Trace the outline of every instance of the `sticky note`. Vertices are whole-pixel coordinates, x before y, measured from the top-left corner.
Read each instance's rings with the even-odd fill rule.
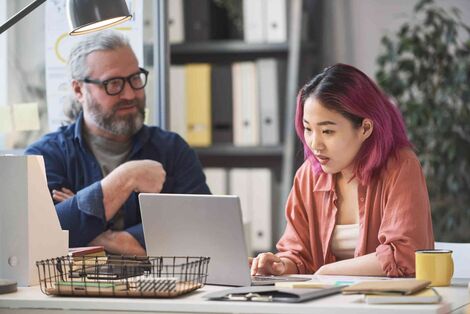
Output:
[[[0,133],[7,133],[12,131],[12,119],[11,115],[10,106],[2,105],[0,105]]]
[[[39,116],[38,105],[35,101],[30,103],[13,104],[13,118],[14,126],[16,131],[39,130],[40,128]]]

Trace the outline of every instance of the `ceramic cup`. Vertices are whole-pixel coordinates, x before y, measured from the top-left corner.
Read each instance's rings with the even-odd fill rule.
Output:
[[[431,281],[430,286],[436,287],[437,286],[449,286],[454,272],[454,268],[451,250],[435,249],[429,250],[417,250],[415,253],[416,279],[423,280],[427,280]]]

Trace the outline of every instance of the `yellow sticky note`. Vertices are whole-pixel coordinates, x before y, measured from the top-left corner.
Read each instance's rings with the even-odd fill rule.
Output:
[[[30,103],[25,103],[17,104],[13,105],[13,120],[16,131],[39,130],[40,128],[39,116],[38,105],[35,101]]]
[[[10,106],[2,105],[0,105],[0,133],[6,133],[11,132],[12,128],[12,120],[11,115]]]

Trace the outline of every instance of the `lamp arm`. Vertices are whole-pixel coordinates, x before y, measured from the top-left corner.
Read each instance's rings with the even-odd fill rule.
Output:
[[[35,0],[25,7],[15,15],[8,19],[4,24],[0,26],[0,34],[1,34],[19,21],[39,6],[47,0]]]

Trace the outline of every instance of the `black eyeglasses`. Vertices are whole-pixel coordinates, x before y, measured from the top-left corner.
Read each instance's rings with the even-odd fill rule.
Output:
[[[96,84],[103,85],[106,93],[111,96],[117,95],[117,94],[121,93],[124,88],[126,81],[128,82],[131,87],[135,90],[143,89],[146,86],[147,82],[148,71],[142,68],[139,68],[139,72],[132,74],[127,77],[117,77],[108,79],[103,81],[90,79],[91,78],[84,78],[82,81],[86,83]]]

